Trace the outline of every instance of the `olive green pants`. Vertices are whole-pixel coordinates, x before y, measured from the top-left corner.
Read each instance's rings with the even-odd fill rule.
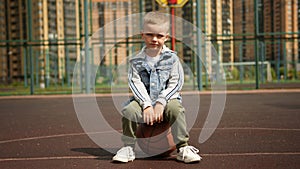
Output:
[[[173,137],[175,143],[178,150],[181,147],[188,145],[189,135],[186,128],[185,111],[185,110],[181,103],[178,99],[171,99],[167,104],[164,111],[164,121],[166,120],[170,124]],[[122,111],[123,115],[122,122],[123,133],[122,140],[125,146],[130,146],[134,147],[136,142],[136,137],[135,132],[137,128],[139,123],[144,123],[143,119],[142,108],[137,101],[134,100],[124,107]]]

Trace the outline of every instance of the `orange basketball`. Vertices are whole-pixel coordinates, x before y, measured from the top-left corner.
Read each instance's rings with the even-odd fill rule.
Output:
[[[171,154],[176,148],[176,146],[173,140],[173,136],[172,135],[170,126],[170,124],[164,121],[160,123],[156,123],[153,125],[148,125],[144,123],[139,125],[136,132],[137,140],[137,142],[142,151],[151,156],[156,156],[158,155],[163,156],[167,156]]]

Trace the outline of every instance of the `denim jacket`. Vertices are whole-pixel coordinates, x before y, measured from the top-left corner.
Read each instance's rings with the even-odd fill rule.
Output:
[[[130,67],[128,75],[129,86],[135,98],[144,109],[149,106],[154,106],[156,102],[159,102],[165,106],[168,101],[175,98],[181,99],[180,95],[179,93],[183,85],[184,81],[184,75],[181,63],[176,53],[165,46],[164,46],[161,53],[159,60],[154,66],[154,68],[150,68],[146,61],[145,47],[142,49],[143,50],[130,60]]]

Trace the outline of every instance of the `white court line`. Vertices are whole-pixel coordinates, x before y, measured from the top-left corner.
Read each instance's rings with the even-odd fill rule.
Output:
[[[78,133],[62,134],[54,135],[42,136],[23,138],[16,139],[4,140],[0,141],[0,144],[10,143],[15,142],[26,141],[43,139],[54,138],[64,137],[71,136],[76,136],[94,134],[103,134],[115,132],[116,131],[101,131],[103,132],[98,132],[82,133]],[[218,128],[215,130],[256,130],[273,131],[300,131],[300,129],[294,129],[276,128],[252,128],[247,127],[243,128]],[[190,130],[201,130],[204,128],[193,128]],[[206,128],[203,130],[210,130],[213,128]],[[121,132],[121,130],[116,130],[119,132]]]
[[[258,128],[246,127],[242,128],[238,127],[237,128],[233,127],[228,127],[230,128],[218,128],[215,130],[258,130],[273,131],[300,131],[300,129],[290,128],[291,129],[285,128]],[[203,130],[201,129],[207,130],[211,130],[212,128],[193,128],[190,130]]]
[[[37,140],[41,139],[56,138],[62,137],[73,136],[77,136],[91,134],[101,134],[110,133],[114,131],[102,131],[104,132],[99,132],[83,133],[78,133],[62,134],[55,135],[41,136],[34,137],[22,138],[16,139],[6,140],[0,141],[0,144],[15,142],[24,141]]]
[[[198,94],[202,95],[221,94],[250,94],[269,93],[299,93],[300,89],[263,89],[243,90],[236,90],[208,91],[182,91],[181,93],[184,95],[191,95]],[[90,94],[74,94],[48,95],[28,95],[4,96],[0,96],[0,100],[3,99],[24,99],[29,98],[27,99],[46,98],[69,98],[76,97],[74,98],[81,97],[111,97],[112,95],[117,96],[127,96],[131,94],[127,93],[111,93],[103,94],[94,93]]]
[[[62,156],[60,157],[33,157],[17,158],[3,158],[1,159],[0,157],[0,162],[11,161],[28,161],[45,160],[55,160],[72,159],[95,159],[100,157],[94,156]]]
[[[206,157],[216,157],[237,156],[266,156],[287,155],[300,155],[300,152],[256,152],[252,153],[224,153],[208,154],[204,153],[200,155]],[[15,158],[0,158],[0,162],[11,161],[29,161],[48,160],[54,160],[75,159],[95,159],[100,157],[102,156],[62,156],[60,157],[35,157]],[[76,136],[90,134],[97,134],[110,133],[113,131],[102,131],[104,132],[83,133],[76,133],[64,134],[54,135],[35,137],[17,139],[0,141],[0,144],[7,143],[17,142],[22,141],[26,141],[40,139],[56,138],[61,137],[72,136]],[[280,131],[300,131],[300,129],[290,129],[270,128],[217,128],[217,130],[259,130]],[[199,130],[203,128],[201,128],[194,128],[191,130]]]
[[[70,134],[64,134],[54,135],[42,136],[34,137],[22,138],[16,139],[6,140],[0,141],[0,144],[15,142],[24,141],[35,140],[44,139],[53,138],[58,137],[56,138],[61,137],[74,136],[83,135],[87,133],[72,133]]]
[[[256,152],[252,153],[225,153],[209,154],[200,154],[201,156],[205,156],[209,157],[209,156],[213,157],[224,156],[266,156],[283,155],[300,155],[300,152]]]
[[[15,158],[0,158],[0,162],[15,161],[32,161],[49,160],[55,160],[82,159],[97,159],[102,157],[100,156],[61,156],[59,157],[33,157]],[[300,155],[300,152],[258,152],[254,153],[227,153],[209,154],[200,154],[201,156],[206,157],[219,157],[246,156],[268,156],[287,155]],[[173,156],[171,157],[175,157],[177,156]]]

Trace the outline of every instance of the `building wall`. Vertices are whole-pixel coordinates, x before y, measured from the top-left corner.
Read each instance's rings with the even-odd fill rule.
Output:
[[[209,40],[207,43],[205,58],[206,67],[209,74],[213,71],[212,69],[213,63],[224,62],[234,62],[234,42],[230,39],[233,39],[232,33],[233,33],[233,6],[233,1],[229,0],[213,0],[211,1],[204,1],[203,6],[205,7],[202,12],[202,16],[204,16],[202,25],[203,25],[205,34],[207,35],[207,40]],[[208,47],[212,46],[213,48]]]
[[[0,82],[6,82],[7,80],[7,59],[6,44],[5,42],[1,42],[0,45]],[[0,25],[7,25],[6,22],[7,22],[6,13],[6,1],[0,1]],[[4,40],[6,39],[7,31],[7,26],[1,26],[0,29],[0,40]]]
[[[265,6],[264,15],[264,22],[265,20],[264,29],[264,33],[266,33],[264,37],[266,40],[266,58],[270,60],[281,60],[286,59],[289,61],[296,61],[297,63],[298,57],[298,26],[298,4],[297,0],[274,0],[273,3],[270,1],[264,1],[264,8]],[[291,69],[292,65],[288,65]]]
[[[300,31],[300,9],[299,11],[300,7],[299,4],[300,6],[299,0],[296,8],[299,9],[295,11],[298,11],[294,13],[297,13],[297,22],[298,20],[297,25],[298,23],[297,28],[297,32]],[[299,64],[300,58],[300,46],[299,48],[300,44],[300,42],[298,39],[298,46],[297,44],[298,50],[298,58],[297,59]],[[299,71],[300,69],[300,65],[298,69]]]
[[[24,36],[26,29],[24,29],[24,19],[26,22],[26,17],[25,13],[26,7],[24,1],[18,0],[7,0],[3,2],[1,4],[5,15],[3,17],[2,22],[5,22],[4,27],[1,32],[6,34],[1,36],[2,38],[13,40],[26,39],[26,36]],[[12,46],[18,42],[12,42],[14,43],[9,43],[1,47],[2,55],[1,61],[3,79],[8,82],[12,81],[13,79],[18,80],[22,80],[23,76],[23,57],[19,57],[24,53],[22,46]]]
[[[234,59],[236,62],[243,61],[253,61],[255,57],[254,48],[254,40],[253,42],[255,28],[254,13],[254,1],[233,1],[234,21],[234,32],[236,41],[234,43],[234,47],[235,55]]]
[[[51,77],[57,76],[61,80],[67,76],[66,72],[71,72],[72,65],[67,66],[67,59],[74,61],[80,58],[80,50],[85,43],[83,35],[84,35],[83,0],[34,0],[32,9],[34,49],[34,60],[35,71],[39,71],[39,81],[44,82]],[[227,62],[238,61],[254,61],[254,32],[255,28],[254,15],[254,1],[241,0],[237,1],[231,0],[213,0],[211,1],[201,1],[202,16],[201,20],[202,24],[202,29],[215,46],[219,54],[219,61]],[[271,60],[275,60],[278,58],[297,62],[299,57],[299,43],[298,39],[299,25],[299,13],[297,0],[279,0],[267,1],[259,1],[263,7],[262,15],[260,18],[260,32],[265,33],[261,41],[265,43],[266,59]],[[6,0],[0,2],[0,24],[5,26],[0,27],[0,77],[0,81],[23,80],[24,74],[29,75],[29,66],[24,67],[26,59],[28,64],[29,56],[25,57],[25,48],[22,44],[22,40],[28,39],[27,30],[28,23],[27,12],[28,7],[27,1],[21,0]],[[131,14],[148,11],[157,10],[163,12],[169,13],[171,9],[162,7],[154,0],[149,1],[131,0],[89,0],[93,3],[91,7],[93,13],[89,17],[89,32],[91,36],[102,27],[117,19]],[[116,25],[111,29],[104,30],[102,37],[108,42],[104,47],[110,49],[106,54],[102,64],[105,65],[118,65],[123,64],[126,59],[141,48],[142,42],[138,36],[129,38],[129,44],[126,44],[126,39],[118,39],[118,34],[124,31],[121,25]],[[196,24],[196,0],[191,0],[182,8],[175,8],[175,15]],[[176,50],[181,58],[188,62],[195,61],[189,55],[188,50],[178,43]],[[132,20],[128,25],[128,34],[132,33],[135,29],[140,29],[140,21]],[[176,26],[176,37],[178,41],[183,40],[184,31],[184,27],[177,23]],[[210,64],[212,58],[207,58],[206,62]],[[117,43],[116,47],[108,45]],[[171,47],[170,40],[167,45]],[[195,36],[190,39],[195,41]],[[211,51],[208,51],[207,56],[209,56]],[[12,41],[6,44],[6,40]]]

